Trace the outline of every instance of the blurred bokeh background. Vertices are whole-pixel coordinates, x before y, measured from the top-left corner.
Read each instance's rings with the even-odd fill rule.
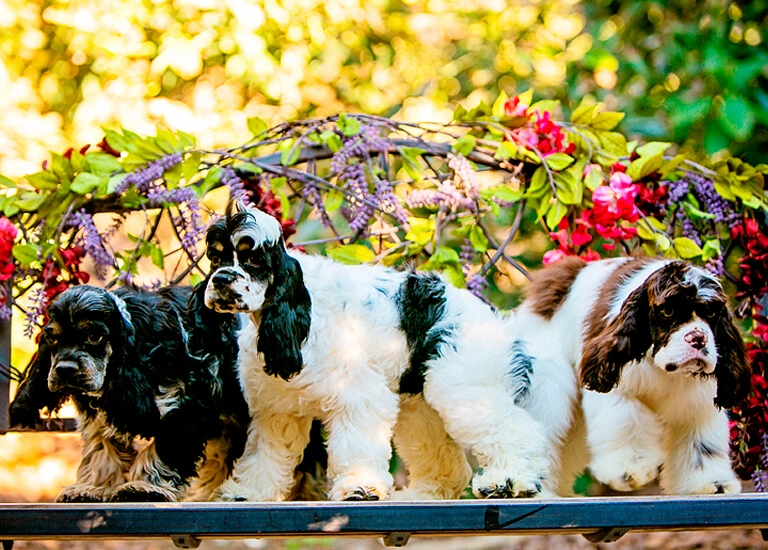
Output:
[[[468,108],[493,100],[501,90],[510,96],[534,86],[538,98],[558,98],[566,111],[586,97],[605,102],[608,109],[627,113],[618,130],[634,137],[674,141],[689,150],[714,156],[737,155],[754,164],[764,162],[768,144],[768,1],[666,0],[103,0],[0,0],[0,173],[13,177],[36,171],[50,153],[101,141],[104,128],[123,126],[135,132],[152,134],[157,125],[191,133],[206,148],[244,143],[251,137],[246,120],[256,115],[270,123],[347,111],[380,114],[410,121],[448,121],[458,103]],[[11,434],[0,437],[0,500],[50,500],[73,479],[79,452],[76,435]],[[34,343],[17,337],[13,360],[23,364]]]

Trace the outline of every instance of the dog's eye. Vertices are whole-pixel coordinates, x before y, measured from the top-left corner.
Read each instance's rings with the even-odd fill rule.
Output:
[[[659,310],[659,314],[660,314],[662,318],[668,319],[672,317],[675,313],[674,309],[670,306],[662,306]]]
[[[87,337],[87,343],[95,345],[101,343],[103,339],[103,335],[93,334],[89,334]]]
[[[58,344],[58,340],[55,335],[49,334],[45,334],[45,338],[48,344],[53,347],[57,345]]]
[[[221,258],[218,256],[214,255],[209,257],[211,267],[216,268],[221,264]]]

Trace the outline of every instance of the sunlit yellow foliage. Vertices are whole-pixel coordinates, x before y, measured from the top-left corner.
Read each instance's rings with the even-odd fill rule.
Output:
[[[100,126],[122,125],[142,134],[152,134],[156,124],[193,133],[204,147],[242,142],[248,137],[246,118],[256,115],[270,122],[308,116],[322,116],[346,110],[389,115],[400,109],[398,116],[407,119],[448,119],[451,105],[463,99],[470,105],[495,97],[500,88],[512,94],[522,81],[540,87],[563,85],[567,61],[589,49],[589,37],[583,34],[585,20],[577,0],[507,1],[499,0],[278,0],[122,0],[84,1],[0,0],[0,87],[5,93],[0,118],[0,174],[17,175],[34,171],[50,150],[64,150],[68,145],[91,143],[101,140]]]

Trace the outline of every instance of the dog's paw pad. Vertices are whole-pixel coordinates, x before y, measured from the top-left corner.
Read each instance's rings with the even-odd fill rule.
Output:
[[[540,481],[531,482],[525,482],[509,478],[505,483],[492,486],[486,486],[475,488],[474,493],[477,498],[492,499],[527,498],[535,497],[541,492],[542,486]]]
[[[358,487],[348,492],[343,498],[344,501],[378,501],[382,499],[375,488],[367,487]]]

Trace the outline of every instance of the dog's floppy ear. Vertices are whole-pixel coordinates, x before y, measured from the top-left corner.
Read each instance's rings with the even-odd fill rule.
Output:
[[[135,330],[124,302],[118,297],[110,293],[117,307],[110,329],[110,342],[112,346],[112,354],[109,359],[104,385],[99,404],[106,414],[108,422],[125,433],[151,436],[151,431],[159,420],[159,413],[154,398],[154,393],[145,373],[144,358],[139,356],[136,349]]]
[[[311,310],[311,300],[304,283],[302,271],[298,261],[287,255],[281,241],[274,248],[273,262],[274,270],[272,283],[268,289],[265,304],[261,311],[261,320],[259,329],[258,352],[263,354],[265,363],[264,372],[288,380],[301,371],[303,364],[301,349],[302,344],[309,334]]]
[[[714,331],[718,358],[714,373],[717,380],[717,395],[714,403],[719,407],[728,409],[735,406],[745,399],[751,390],[751,369],[743,340],[727,308],[723,308],[722,314],[718,318]]]
[[[585,341],[580,368],[580,378],[583,385],[592,390],[603,393],[611,391],[619,382],[622,369],[628,362],[641,359],[651,345],[651,339],[649,315],[649,307],[646,283],[633,291],[623,303],[619,314],[594,335],[590,335]],[[598,323],[602,320],[596,319],[592,323]]]
[[[46,407],[51,414],[58,409],[66,399],[66,395],[59,392],[52,392],[48,386],[48,377],[51,366],[51,352],[41,334],[38,350],[25,371],[24,379],[19,386],[14,399],[9,406],[9,414],[10,426],[16,428],[33,428],[40,423],[40,410]]]

